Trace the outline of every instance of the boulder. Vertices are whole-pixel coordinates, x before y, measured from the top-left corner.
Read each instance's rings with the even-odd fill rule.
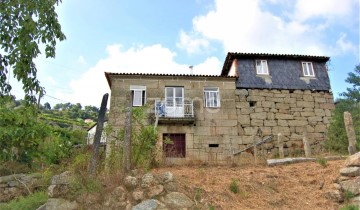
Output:
[[[360,176],[356,177],[356,178],[345,181],[340,182],[340,186],[341,185],[343,190],[345,191],[349,191],[355,195],[359,195],[360,193]]]
[[[348,168],[344,168],[340,169],[340,174],[343,176],[351,177],[360,176],[360,167],[346,167]]]
[[[157,209],[157,206],[158,208],[160,202],[158,200],[152,199],[148,199],[150,200],[146,200],[138,204],[133,207],[132,206],[132,210],[153,210]]]
[[[342,194],[339,190],[332,190],[327,192],[326,191],[325,196],[326,198],[339,203],[344,201],[344,198]]]
[[[353,166],[358,167],[360,167],[360,152],[358,152],[348,157],[345,162],[345,166],[349,167]]]
[[[144,199],[144,195],[143,191],[134,191],[132,194],[133,199],[136,201],[142,201]]]
[[[141,183],[141,187],[143,188],[147,188],[153,185],[154,181],[155,181],[154,178],[154,176],[150,173],[146,173],[148,174],[143,175]]]
[[[65,185],[69,184],[72,178],[72,175],[70,171],[66,171],[58,175],[54,175],[52,178],[51,183],[51,185]]]
[[[61,196],[65,195],[70,191],[69,186],[70,183],[72,178],[72,175],[70,171],[66,171],[58,175],[55,175],[52,177],[51,184],[48,188],[48,196],[51,198],[61,197]]]
[[[174,180],[173,174],[172,173],[168,171],[169,172],[165,172],[159,176],[160,182],[163,183],[173,182]]]
[[[138,184],[137,179],[136,177],[128,176],[126,177],[125,177],[124,181],[124,185],[125,185],[127,189],[131,190],[136,188]]]
[[[356,206],[360,209],[360,196],[356,196],[358,197],[355,197],[349,200],[349,203]]]
[[[172,192],[177,191],[177,184],[174,182],[169,182],[165,184],[164,187],[167,192]]]
[[[172,192],[164,196],[164,202],[166,205],[167,206],[173,209],[189,208],[193,206],[194,204],[192,200],[184,194],[182,193],[176,192]]]
[[[125,209],[125,208],[127,204],[127,192],[122,186],[118,186],[120,187],[115,188],[113,192],[110,193],[109,197],[106,198],[104,204],[104,206],[108,208],[109,209]]]
[[[37,210],[62,210],[66,209],[67,210],[75,210],[79,208],[79,206],[76,202],[72,202],[64,199],[56,198],[50,198],[44,205],[40,206]]]
[[[164,189],[163,185],[158,185],[151,187],[148,192],[147,195],[150,198],[152,198],[161,194],[164,190]]]

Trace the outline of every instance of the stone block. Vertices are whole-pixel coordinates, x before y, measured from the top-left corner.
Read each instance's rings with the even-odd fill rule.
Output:
[[[254,112],[256,113],[251,113],[250,116],[251,119],[262,119],[262,120],[266,119],[267,115],[267,113],[265,112]]]
[[[297,101],[297,107],[303,107],[314,108],[314,102],[304,101]]]
[[[325,112],[324,109],[315,109],[314,112],[315,112],[315,116],[325,116]]]
[[[289,104],[296,104],[296,98],[291,98],[287,97],[283,99],[285,100],[282,102]]]
[[[235,95],[242,96],[248,96],[249,94],[247,90],[245,89],[236,89],[235,91]]]
[[[273,108],[275,108],[275,103],[270,101],[262,101],[261,104],[262,107]]]
[[[330,110],[335,109],[335,105],[332,103],[321,103],[319,107],[322,109],[332,109]]]
[[[253,144],[253,136],[241,136],[240,139],[241,139],[241,143],[244,144]]]
[[[277,126],[277,122],[274,120],[265,120],[264,122],[264,126],[267,126],[272,127]]]
[[[284,102],[284,98],[274,97],[266,97],[266,101],[270,101],[274,102],[283,103]]]
[[[304,101],[308,101],[313,102],[314,101],[314,97],[311,95],[303,95],[303,99]]]
[[[248,115],[238,115],[238,120],[239,124],[245,126],[250,125],[250,116]]]
[[[249,102],[238,102],[237,101],[236,106],[237,109],[248,108],[250,107]]]
[[[268,112],[267,115],[267,119],[270,120],[274,120],[275,118],[275,114],[271,112]]]
[[[316,125],[318,121],[319,122],[323,120],[322,117],[318,117],[317,116],[313,117],[309,117],[308,120],[311,125],[314,125],[314,122]]]
[[[286,120],[279,120],[277,121],[279,126],[281,126],[285,127],[289,126],[288,121]]]
[[[257,96],[251,95],[247,97],[247,101],[252,102],[258,102],[266,100],[265,99],[265,97],[261,96]]]
[[[289,120],[288,122],[289,126],[295,126],[295,127],[299,126],[303,126],[308,125],[308,122],[305,120]]]
[[[256,127],[246,127],[244,128],[245,134],[245,135],[252,136],[257,134],[258,128]]]
[[[284,120],[290,120],[288,119],[292,120],[294,118],[293,115],[288,114],[276,113],[275,115],[275,119]]]
[[[315,112],[314,112],[304,111],[306,112],[301,112],[301,116],[306,117],[310,117],[315,116]]]
[[[251,122],[251,126],[263,126],[264,124],[263,125],[263,120],[256,119],[252,119]]]
[[[326,99],[323,97],[314,97],[314,101],[320,103],[326,103]]]
[[[289,109],[290,108],[289,104],[283,103],[276,103],[275,106],[276,109]]]
[[[327,130],[327,129],[326,125],[316,125],[314,129],[315,132],[326,132]]]
[[[277,135],[278,133],[282,133],[283,137],[284,136],[290,135],[290,128],[288,127],[284,127],[276,126],[278,127],[273,127],[272,129],[272,133],[273,135]]]

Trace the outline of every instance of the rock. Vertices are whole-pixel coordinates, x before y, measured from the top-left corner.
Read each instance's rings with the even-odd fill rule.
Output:
[[[148,193],[147,194],[148,197],[151,198],[152,198],[161,194],[164,190],[164,189],[163,185],[157,185],[155,186],[150,188]]]
[[[333,185],[335,189],[340,191],[341,189],[341,185],[337,183],[334,183]]]
[[[70,191],[69,186],[70,185],[61,184],[59,185],[50,185],[48,188],[48,196],[51,198],[55,198],[59,197],[63,195],[65,195]]]
[[[360,209],[360,196],[356,196],[358,197],[355,197],[349,200],[349,203],[356,206]]]
[[[125,185],[127,189],[131,190],[136,188],[138,183],[136,177],[128,176],[126,177],[125,177],[124,181],[124,185]]]
[[[56,198],[50,198],[44,205],[40,206],[37,210],[65,210],[63,209],[70,210],[75,210],[79,208],[78,204],[76,202],[72,202],[64,199]]]
[[[72,176],[71,172],[70,171],[66,171],[58,175],[54,175],[52,178],[51,183],[51,185],[66,185],[70,183]]]
[[[150,173],[146,173],[148,174],[143,175],[141,185],[142,188],[147,188],[151,186],[154,183],[155,179],[154,181],[154,176]]]
[[[118,186],[120,187],[115,188],[113,192],[110,193],[109,197],[106,198],[105,200],[106,200],[103,205],[108,208],[105,209],[125,209],[125,208],[127,205],[126,199],[127,197],[127,192],[122,186]]]
[[[165,184],[164,187],[167,192],[172,192],[177,191],[177,184],[174,182],[169,182]]]
[[[267,165],[270,166],[282,165],[287,164],[303,162],[316,161],[316,159],[314,158],[307,158],[300,157],[296,158],[291,158],[275,159],[268,159],[267,161]]]
[[[189,208],[193,206],[193,201],[184,194],[182,193],[176,192],[172,192],[164,196],[164,203],[169,207],[175,209],[185,208]]]
[[[339,203],[339,202],[343,202],[344,201],[344,197],[343,196],[339,190],[332,190],[327,192],[326,191],[325,196],[326,198]]]
[[[341,185],[343,190],[345,191],[349,191],[355,195],[359,195],[360,193],[360,176],[359,176],[354,179],[352,179],[345,181],[340,182],[340,186]]]
[[[351,177],[360,176],[360,167],[346,167],[348,168],[344,168],[340,169],[340,173],[342,176],[346,176]]]
[[[168,171],[169,172],[166,172],[160,175],[159,178],[161,183],[166,183],[174,181],[173,175],[172,173]]]
[[[132,194],[133,199],[136,201],[140,201],[144,199],[144,193],[141,191],[134,191]]]
[[[360,167],[360,152],[358,152],[348,157],[345,162],[345,166],[355,166]]]
[[[341,176],[337,178],[337,182],[339,183],[343,181],[346,181],[350,179],[350,177],[342,176]]]
[[[131,209],[134,210],[153,210],[157,209],[157,208],[159,205],[159,201],[154,199],[148,199],[150,200],[146,200],[138,204]]]

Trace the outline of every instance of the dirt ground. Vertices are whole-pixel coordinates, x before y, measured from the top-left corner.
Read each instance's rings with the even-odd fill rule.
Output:
[[[312,209],[338,209],[339,205],[335,202],[327,199],[324,195],[329,189],[335,189],[333,185],[334,180],[339,176],[339,170],[343,164],[344,160],[328,161],[326,167],[316,162],[310,162],[293,164],[281,166],[269,167],[264,164],[250,164],[239,166],[180,166],[154,169],[154,173],[169,171],[173,173],[178,183],[181,192],[185,193],[190,196],[196,203],[195,209]],[[231,182],[237,182],[239,187],[239,193],[233,193],[230,189]]]

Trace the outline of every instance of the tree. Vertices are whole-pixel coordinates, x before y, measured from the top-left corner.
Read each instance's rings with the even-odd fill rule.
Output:
[[[64,34],[61,30],[61,26],[58,21],[54,6],[60,4],[62,0],[0,0],[0,41],[2,53],[0,51],[0,96],[6,96],[10,95],[11,87],[7,79],[7,75],[13,68],[13,75],[18,81],[22,82],[26,100],[34,103],[36,100],[35,94],[39,94],[43,95],[45,91],[37,78],[37,68],[33,61],[40,53],[39,44],[44,44],[46,57],[55,57],[56,40],[62,41],[66,38]]]
[[[359,103],[360,101],[360,64],[359,64],[355,67],[354,72],[352,72],[348,73],[348,77],[345,81],[351,84],[352,84],[352,88],[347,88],[347,92],[344,92],[340,94],[340,95],[345,97],[346,99],[351,100],[357,103]]]
[[[44,109],[47,110],[51,110],[51,106],[47,101],[44,105]]]

